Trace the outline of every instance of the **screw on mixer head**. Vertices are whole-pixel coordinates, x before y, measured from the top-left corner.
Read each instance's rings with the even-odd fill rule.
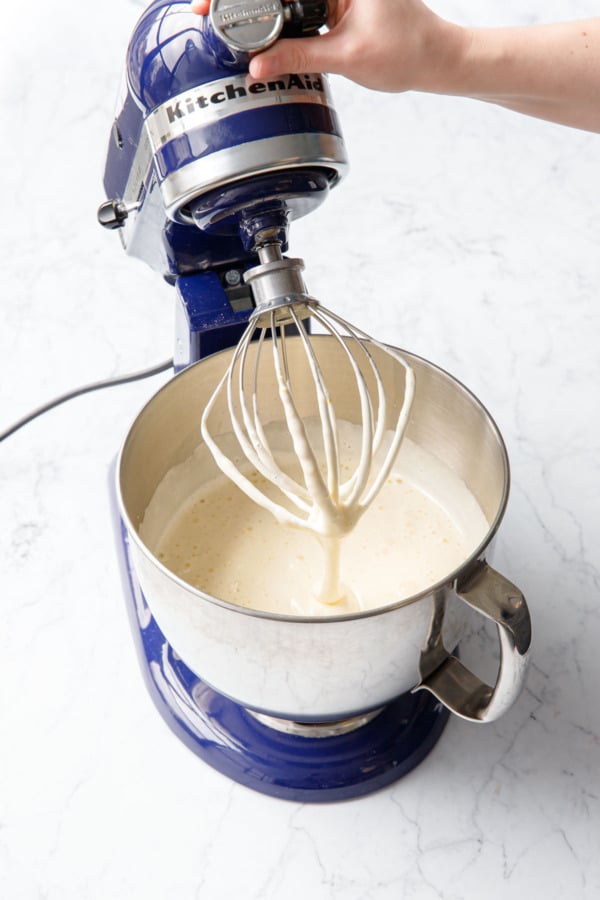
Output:
[[[298,37],[314,35],[327,20],[327,0],[295,0],[291,3],[284,4],[279,0],[212,0],[210,11],[210,19],[214,32],[232,49],[250,52],[265,49],[280,37]]]

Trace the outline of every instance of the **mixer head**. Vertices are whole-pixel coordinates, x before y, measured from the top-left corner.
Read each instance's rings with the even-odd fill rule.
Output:
[[[251,0],[213,0],[210,19],[192,14],[187,3],[155,0],[137,23],[127,53],[125,84],[109,145],[104,182],[109,200],[100,207],[101,224],[118,230],[127,253],[141,258],[173,283],[181,276],[255,263],[254,247],[244,238],[244,222],[252,215],[259,216],[274,205],[282,209],[288,222],[317,208],[347,168],[346,152],[326,77],[318,74],[288,75],[265,81],[252,80],[248,74],[249,52],[272,42],[279,33],[315,33],[326,17],[327,6],[322,0],[284,5],[278,0],[257,4]]]
[[[269,44],[279,34],[314,34],[327,17],[327,4],[321,0],[281,4],[280,0],[257,3],[252,0],[213,0],[210,18],[191,14],[189,3],[154,0],[136,24],[127,52],[124,85],[110,139],[104,177],[107,200],[99,209],[100,223],[117,231],[127,253],[146,262],[177,289],[175,370],[237,342],[255,306],[251,288],[243,279],[244,273],[258,262],[255,235],[276,214],[282,247],[286,250],[289,222],[316,209],[345,173],[348,160],[326,76],[316,74],[288,75],[265,81],[252,80],[247,73],[251,49]]]

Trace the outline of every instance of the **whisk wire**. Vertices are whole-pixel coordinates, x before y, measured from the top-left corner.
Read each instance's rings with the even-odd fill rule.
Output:
[[[377,391],[377,423],[372,438],[372,450],[374,458],[381,448],[386,429],[388,404],[384,385],[378,367],[369,350],[369,344],[379,348],[395,359],[403,366],[405,373],[404,395],[402,407],[393,433],[393,437],[387,452],[379,468],[379,474],[373,481],[369,490],[360,503],[361,509],[366,509],[380,489],[396,456],[403,438],[414,397],[415,385],[414,372],[402,354],[393,348],[374,339],[360,328],[351,324],[330,310],[327,310],[327,317],[346,329],[353,340],[353,345],[361,350],[368,360],[370,368],[375,380]],[[320,321],[324,320],[316,314]]]
[[[300,465],[308,492],[313,504],[311,514],[319,513],[329,519],[336,519],[336,507],[323,478],[315,452],[308,436],[304,420],[298,411],[291,388],[285,348],[285,337],[278,336],[277,329],[272,321],[273,358],[279,393],[287,426],[296,456]]]
[[[258,340],[258,351],[255,356],[252,378],[252,416],[249,412],[246,397],[246,387],[244,379],[246,372],[246,358],[257,326],[253,322],[240,342],[241,351],[231,368],[227,384],[229,409],[234,433],[245,456],[267,483],[272,483],[299,509],[307,515],[311,509],[305,498],[309,497],[307,489],[281,469],[276,460],[263,427],[258,404],[258,369],[260,357],[260,349],[265,338],[266,329],[261,328]],[[243,428],[236,413],[236,399],[238,400],[243,423]],[[238,394],[233,392],[234,375],[237,371]]]
[[[327,474],[327,483],[329,493],[335,504],[340,500],[340,465],[337,420],[334,406],[312,344],[293,307],[292,314],[301,339],[314,382],[318,407],[320,416]]]
[[[362,371],[342,334],[332,325],[332,321],[343,327],[352,335],[352,330],[348,323],[334,315],[328,309],[325,316],[317,307],[314,312],[314,317],[339,344],[352,370],[358,392],[361,415],[361,446],[358,464],[349,479],[342,484],[341,501],[349,507],[355,504],[365,488],[368,481],[373,455],[373,406],[370,394]],[[373,368],[373,360],[363,346],[363,349]]]
[[[243,371],[247,351],[256,327],[248,327],[237,346],[230,365],[220,381],[205,408],[201,420],[201,433],[205,443],[222,472],[258,505],[268,510],[280,521],[295,525],[302,526],[310,511],[310,505],[302,501],[297,490],[287,490],[281,485],[276,486],[304,513],[304,517],[294,514],[273,500],[239,469],[239,465],[224,452],[212,436],[208,423],[217,401],[224,389],[227,393],[230,419],[232,430],[244,454],[258,472],[262,473],[268,483],[275,483],[273,471],[266,463],[266,454],[255,452],[251,442],[247,439],[241,426],[233,404],[233,384],[234,374],[239,368]],[[293,482],[296,489],[300,487]]]

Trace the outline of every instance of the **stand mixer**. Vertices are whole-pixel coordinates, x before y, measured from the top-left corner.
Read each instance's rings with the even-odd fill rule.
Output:
[[[177,373],[239,342],[253,316],[274,316],[283,340],[288,331],[309,331],[314,305],[301,279],[302,262],[285,258],[290,222],[316,209],[347,171],[345,148],[325,75],[288,75],[262,83],[248,78],[248,53],[265,47],[281,35],[314,35],[326,20],[326,2],[260,3],[214,0],[209,20],[190,13],[187,2],[155,0],[140,18],[128,48],[125,87],[110,139],[104,181],[108,201],[99,208],[100,224],[118,231],[126,252],[145,261],[175,287],[177,298],[175,368]],[[292,721],[250,710],[204,683],[170,645],[149,609],[136,572],[126,526],[119,519],[117,529],[130,617],[147,686],[161,714],[182,740],[205,761],[228,777],[266,794],[300,801],[329,801],[362,795],[397,780],[421,761],[439,739],[450,712],[436,698],[436,689],[402,694],[381,707],[338,721]],[[402,437],[407,411],[401,408],[396,421],[398,440]],[[431,647],[431,657],[439,671],[439,648]],[[289,315],[289,308],[307,310],[299,317]]]

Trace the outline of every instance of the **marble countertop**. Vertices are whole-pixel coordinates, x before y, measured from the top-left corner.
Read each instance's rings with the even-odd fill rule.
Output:
[[[468,385],[491,411],[506,440],[512,467],[512,497],[497,541],[495,563],[527,596],[534,623],[533,657],[523,695],[500,721],[483,727],[453,719],[430,756],[406,778],[372,796],[339,804],[303,805],[259,796],[207,767],[174,737],[155,710],[141,679],[124,608],[109,511],[108,469],[135,413],[168,376],[86,395],[48,413],[0,444],[0,685],[0,893],[11,900],[183,900],[333,898],[348,900],[554,900],[595,900],[600,894],[600,418],[600,267],[599,136],[565,129],[471,101],[412,95],[384,97],[334,78],[333,87],[351,159],[352,172],[318,212],[293,226],[292,251],[306,260],[308,286],[320,299],[372,333],[431,359]],[[2,14],[0,185],[3,200],[0,227],[0,431],[37,405],[81,384],[151,366],[172,355],[174,294],[155,274],[122,252],[117,238],[96,225],[105,151],[128,37],[144,3],[109,0],[92,6],[56,0],[30,11],[13,6]],[[449,17],[486,24],[521,23],[598,14],[593,2],[440,2],[435,7]],[[473,640],[492,652],[484,632]]]

